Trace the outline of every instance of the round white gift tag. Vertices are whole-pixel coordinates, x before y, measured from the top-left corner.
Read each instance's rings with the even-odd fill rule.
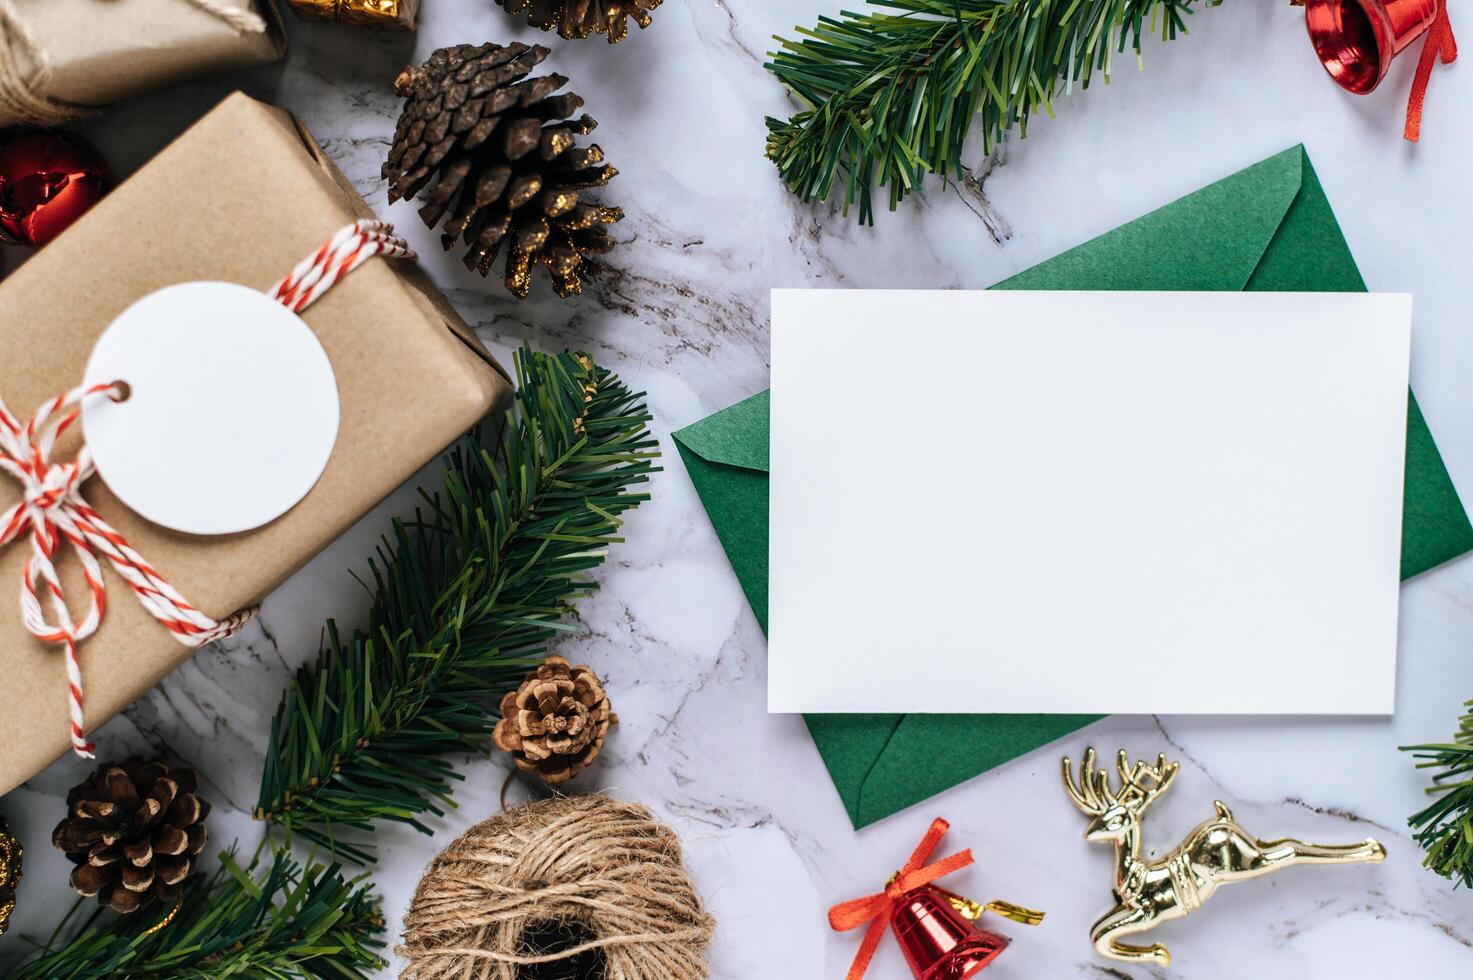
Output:
[[[87,364],[86,385],[124,381],[129,392],[122,402],[100,396],[88,399],[83,410],[84,435],[102,479],[124,504],[156,524],[193,534],[226,534],[258,528],[283,514],[303,498],[321,476],[333,448],[339,427],[339,400],[333,369],[319,341],[300,317],[265,294],[242,285],[222,282],[190,282],[163,288],[134,302],[102,333]]]

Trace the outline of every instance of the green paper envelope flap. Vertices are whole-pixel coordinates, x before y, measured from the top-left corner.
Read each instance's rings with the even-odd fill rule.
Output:
[[[841,714],[810,714],[804,718],[853,826],[857,830],[1068,735],[1104,716],[1093,715]]]
[[[990,287],[1015,290],[1240,291],[1247,285],[1301,190],[1306,154],[1298,145],[1203,188]]]
[[[1401,578],[1405,580],[1451,560],[1473,549],[1473,528],[1415,397],[1409,395],[1407,453],[1403,506],[1403,534],[1401,564]]]
[[[1292,151],[1300,156],[1301,188],[1278,230],[1269,243],[1245,288],[1252,291],[1363,292],[1367,288],[1312,164],[1302,147]],[[1414,395],[1409,392],[1403,518],[1403,536],[1400,573],[1403,581],[1473,550],[1473,527]]]
[[[744,468],[765,473],[769,472],[769,391],[764,391],[673,433],[677,443],[709,462]]]
[[[677,449],[749,603],[764,632],[767,628],[769,461],[769,394],[765,391],[673,433]]]

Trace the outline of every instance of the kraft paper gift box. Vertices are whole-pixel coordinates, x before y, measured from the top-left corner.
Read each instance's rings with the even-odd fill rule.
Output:
[[[125,307],[158,288],[185,281],[222,280],[267,290],[344,226],[372,213],[303,127],[287,113],[238,94],[231,96],[0,284],[0,392],[13,412],[24,413],[80,382],[94,340]],[[347,276],[302,315],[329,355],[339,391],[342,424],[327,468],[311,492],[282,518],[253,531],[221,537],[188,536],[161,528],[128,511],[96,476],[82,489],[90,504],[191,602],[217,621],[258,601],[511,393],[511,381],[412,260],[377,257]],[[30,546],[23,539],[0,550],[0,687],[0,794],[12,789],[68,750],[66,681],[60,648],[38,642],[22,625],[16,600]],[[110,599],[99,631],[79,646],[89,731],[116,714],[195,652],[177,641],[142,608],[110,568],[105,569]],[[75,608],[86,594],[77,561],[63,549],[58,564]],[[0,513],[20,499],[17,483],[0,473]],[[52,455],[53,462],[73,458],[77,440],[70,433]],[[208,465],[211,452],[227,453],[229,446],[201,446],[191,464]]]
[[[205,4],[190,0],[0,0],[0,107],[0,126],[21,122],[57,123],[72,115],[196,77],[276,61],[284,55],[287,41],[275,0],[234,0]]]
[[[1270,291],[1361,292],[1366,288],[1306,153],[1296,146],[993,286],[998,289]],[[1080,714],[870,714],[809,714],[804,718],[854,827],[865,826],[1062,737],[1099,718]],[[769,397],[765,391],[674,433],[676,446],[760,625],[766,630],[768,606],[768,521]],[[1407,579],[1473,549],[1473,529],[1414,397],[1408,410],[1401,577]],[[1182,254],[1197,257],[1190,264],[1177,261]]]

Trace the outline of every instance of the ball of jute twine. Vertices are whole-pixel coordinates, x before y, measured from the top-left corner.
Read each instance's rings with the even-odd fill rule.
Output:
[[[604,965],[599,980],[700,980],[709,976],[705,953],[715,927],[682,865],[679,838],[644,807],[597,795],[584,797],[554,797],[501,812],[469,829],[436,857],[421,880],[405,920],[399,954],[408,961],[400,976],[406,980],[518,980],[528,974],[519,968],[565,960],[596,951]],[[587,939],[569,948],[538,952],[523,941],[526,930],[555,925]]]

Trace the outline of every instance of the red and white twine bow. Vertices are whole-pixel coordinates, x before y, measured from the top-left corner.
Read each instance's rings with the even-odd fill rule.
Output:
[[[0,516],[0,548],[29,532],[32,550],[23,570],[20,604],[24,625],[39,641],[61,645],[66,655],[71,741],[76,754],[90,759],[95,745],[86,739],[82,677],[77,654],[78,644],[97,630],[106,609],[106,586],[98,556],[105,557],[143,606],[184,645],[199,646],[237,631],[255,612],[249,609],[217,622],[186,601],[83,497],[80,489],[96,468],[85,444],[71,462],[54,462],[49,458],[57,440],[81,418],[83,401],[96,396],[122,397],[119,382],[73,388],[42,405],[31,419],[22,422],[0,401],[0,468],[21,483],[23,499]],[[410,257],[414,253],[380,221],[361,221],[343,229],[272,289],[269,295],[299,313],[339,280],[373,256]],[[64,542],[81,563],[89,594],[87,613],[79,619],[72,616],[54,560]]]
[[[968,849],[930,864],[926,864],[950,826],[946,820],[937,817],[905,864],[882,892],[838,904],[829,909],[828,917],[831,927],[837,931],[845,931],[867,925],[867,931],[845,980],[858,980],[864,975],[884,935],[894,904],[902,900],[905,894],[973,863],[972,852]]]

